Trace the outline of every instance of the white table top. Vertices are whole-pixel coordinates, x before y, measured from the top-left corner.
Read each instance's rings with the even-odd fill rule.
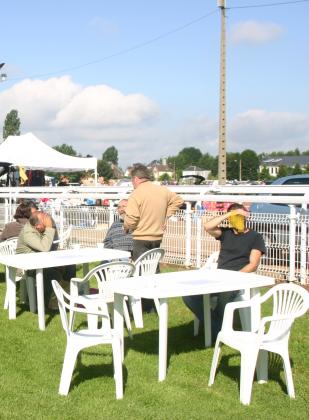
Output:
[[[7,266],[26,270],[69,265],[76,264],[80,264],[104,260],[112,260],[126,258],[130,258],[130,252],[124,251],[101,248],[81,248],[79,249],[73,249],[31,253],[10,255],[0,255],[0,264],[3,264]]]
[[[253,273],[245,273],[237,271],[224,270],[220,269],[200,269],[198,270],[188,270],[175,272],[163,273],[141,277],[134,277],[129,279],[115,280],[111,285],[115,293],[144,298],[164,298],[191,295],[214,293],[275,285],[275,280],[271,277],[264,276]]]

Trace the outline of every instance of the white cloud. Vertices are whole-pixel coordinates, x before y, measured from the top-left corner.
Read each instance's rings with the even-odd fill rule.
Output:
[[[106,85],[98,85],[85,87],[74,83],[68,76],[44,80],[25,80],[0,93],[0,120],[4,121],[7,113],[13,109],[17,109],[20,117],[22,134],[31,130],[49,145],[58,145],[64,143],[72,145],[76,151],[84,155],[89,153],[100,158],[105,149],[112,145],[119,149],[119,155],[125,154],[127,150],[132,150],[131,156],[135,162],[142,144],[149,137],[153,140],[151,132],[159,114],[159,110],[156,104],[144,95],[137,93],[127,95]]]
[[[264,110],[249,110],[245,112],[237,115],[232,120],[229,131],[230,135],[231,143],[240,150],[250,148],[259,152],[265,151],[286,150],[290,150],[297,147],[303,150],[308,149],[309,127],[309,115],[305,114],[286,112],[268,112]]]
[[[157,105],[149,98],[139,93],[125,94],[106,85],[101,85],[84,87],[73,82],[69,76],[45,80],[25,80],[0,93],[0,121],[4,121],[6,114],[13,109],[17,109],[21,120],[21,133],[31,131],[49,145],[58,145],[65,143],[73,146],[75,150],[83,155],[89,154],[100,158],[107,147],[114,146],[118,149],[120,162],[123,167],[138,161],[147,163],[154,159],[177,154],[183,148],[192,146],[200,149],[203,153],[218,154],[218,120],[204,116],[188,119],[184,116],[178,117],[171,112],[160,113]],[[248,148],[260,153],[278,150],[290,150],[297,147],[301,150],[308,150],[309,128],[309,115],[289,112],[271,112],[259,109],[251,109],[233,116],[227,115],[227,152],[241,151]]]
[[[283,31],[282,27],[278,24],[270,22],[246,21],[234,25],[232,29],[232,41],[236,43],[263,44],[262,43],[269,42],[277,38],[281,35]]]
[[[309,115],[305,114],[286,112],[272,112],[257,109],[247,111],[236,115],[227,119],[227,133],[226,140],[228,152],[242,151],[246,149],[251,149],[259,153],[280,150],[285,151],[297,148],[301,150],[308,150],[309,128]],[[183,144],[188,144],[191,137],[191,145],[198,146],[203,153],[207,152],[213,155],[217,155],[218,151],[218,126],[216,122],[205,117],[194,120],[187,124],[187,130],[182,130],[184,134]]]

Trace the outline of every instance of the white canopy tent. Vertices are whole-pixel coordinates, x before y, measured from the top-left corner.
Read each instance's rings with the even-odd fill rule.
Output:
[[[97,159],[93,157],[91,158],[83,158],[66,155],[57,151],[44,143],[31,133],[18,136],[10,136],[0,144],[0,162],[6,163],[12,166],[20,166],[26,169],[39,170],[58,172],[68,172],[93,170],[95,174],[95,183],[97,180]]]

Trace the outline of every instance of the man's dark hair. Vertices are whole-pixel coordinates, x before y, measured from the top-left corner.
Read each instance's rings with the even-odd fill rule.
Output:
[[[29,219],[31,215],[31,208],[25,203],[21,203],[16,209],[15,213],[13,217],[17,220],[18,219]]]
[[[244,206],[242,204],[238,203],[233,203],[227,208],[227,212],[238,209],[241,209],[246,210]]]
[[[135,165],[131,171],[131,178],[136,177],[140,179],[146,179],[150,180],[151,178],[150,172],[149,172],[148,168],[144,165]]]

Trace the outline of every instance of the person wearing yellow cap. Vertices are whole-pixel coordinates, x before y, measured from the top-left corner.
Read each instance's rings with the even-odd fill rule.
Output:
[[[208,233],[216,239],[220,241],[221,245],[218,260],[218,269],[223,269],[235,271],[240,271],[249,273],[257,270],[262,256],[266,251],[264,240],[261,234],[248,228],[246,224],[246,219],[249,213],[242,204],[234,203],[228,207],[227,212],[222,215],[217,216],[209,220],[204,219],[203,224],[206,231]],[[217,304],[212,313],[212,325],[213,339],[215,339],[222,326],[225,305],[229,302],[233,301],[241,291],[233,291],[217,294]],[[203,316],[203,300],[202,296],[187,296],[183,299],[186,304],[198,318],[203,326],[204,321]],[[228,220],[228,226],[225,225]]]

